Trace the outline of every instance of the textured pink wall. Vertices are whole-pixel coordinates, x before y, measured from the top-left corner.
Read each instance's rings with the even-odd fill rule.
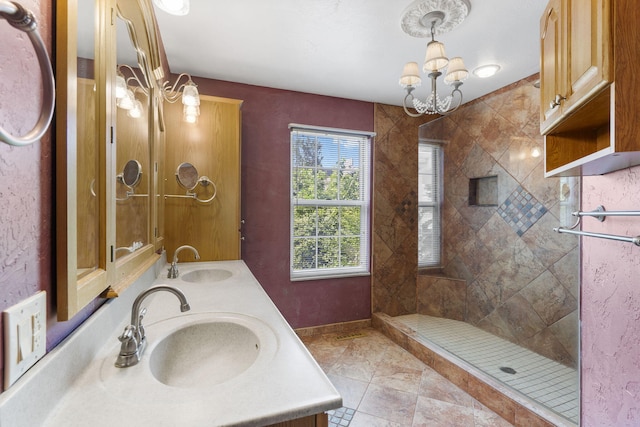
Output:
[[[640,426],[640,249],[633,244],[592,238],[582,238],[582,420],[583,427],[630,426]],[[601,204],[608,210],[640,210],[640,166],[597,177],[585,177],[583,181],[583,210],[592,210]],[[591,218],[583,218],[583,230],[621,235],[634,236],[640,235],[640,217],[609,217],[603,223]]]
[[[51,299],[53,264],[52,249],[53,241],[52,200],[52,154],[51,131],[41,141],[26,147],[13,147],[0,142],[0,311],[42,290],[47,290],[49,299]],[[22,135],[29,131],[38,119],[41,97],[39,65],[30,42],[25,34],[9,26],[5,20],[0,20],[0,126],[16,135]],[[28,0],[20,3],[33,12],[37,20],[40,32],[47,46],[51,47],[52,3]],[[0,362],[4,352],[0,350]],[[53,311],[50,304],[49,311]]]
[[[370,277],[293,282],[289,281],[289,239],[290,139],[288,125],[294,123],[369,131],[373,131],[373,104],[365,102],[203,79],[194,79],[201,93],[243,100],[242,118],[242,217],[245,221],[243,232],[242,257],[286,319],[294,327],[303,327],[370,318]]]

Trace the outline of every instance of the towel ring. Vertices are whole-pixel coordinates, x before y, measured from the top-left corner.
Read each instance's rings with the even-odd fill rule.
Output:
[[[10,25],[26,33],[33,44],[34,49],[39,62],[43,84],[43,101],[41,113],[39,119],[32,130],[22,136],[14,136],[9,133],[0,126],[0,141],[16,146],[23,146],[28,145],[40,140],[48,128],[53,116],[55,100],[55,86],[52,68],[45,46],[37,30],[37,24],[33,14],[17,3],[4,0],[0,0],[0,18],[6,19]]]

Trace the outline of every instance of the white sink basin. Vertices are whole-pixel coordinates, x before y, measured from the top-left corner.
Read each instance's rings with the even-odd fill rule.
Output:
[[[191,271],[179,276],[183,281],[197,283],[203,283],[216,282],[228,279],[234,274],[229,270],[213,268],[214,269],[200,269]]]
[[[237,376],[254,364],[261,350],[260,341],[255,333],[246,326],[227,321],[214,321],[188,325],[173,332],[161,340],[155,347],[150,356],[150,369],[155,378],[162,383],[170,386],[187,388],[196,387],[204,381],[208,385],[223,383]]]
[[[120,399],[127,401],[133,394],[140,403],[159,402],[196,402],[206,398],[213,391],[224,394],[226,390],[244,389],[264,375],[279,348],[279,340],[271,327],[258,318],[237,313],[223,312],[200,312],[180,315],[146,325],[147,346],[139,363],[127,368],[115,368],[114,363],[120,348],[119,343],[114,343],[110,355],[103,360],[100,376],[105,388]]]

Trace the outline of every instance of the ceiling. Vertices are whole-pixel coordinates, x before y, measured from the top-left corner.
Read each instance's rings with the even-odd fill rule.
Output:
[[[156,14],[171,70],[175,73],[188,72],[194,76],[400,106],[405,93],[398,82],[404,64],[409,61],[423,62],[428,39],[414,38],[401,31],[400,19],[412,0],[191,0],[190,13],[185,16],[174,16],[156,8]],[[469,71],[483,64],[494,63],[501,65],[501,71],[493,77],[484,79],[471,75],[461,88],[467,102],[539,71],[539,21],[547,2],[542,0],[470,0],[471,10],[466,19],[450,32],[435,37],[445,44],[448,56],[462,56]],[[423,74],[423,85],[414,92],[424,99],[428,85]],[[439,78],[439,92],[444,95],[450,88],[445,86]]]

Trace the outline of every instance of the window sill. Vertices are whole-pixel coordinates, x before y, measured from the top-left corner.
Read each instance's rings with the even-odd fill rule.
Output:
[[[360,277],[371,276],[370,272],[355,272],[353,273],[346,273],[324,274],[319,274],[299,276],[290,276],[290,281],[295,282],[310,281],[328,279],[346,279],[354,277]]]

